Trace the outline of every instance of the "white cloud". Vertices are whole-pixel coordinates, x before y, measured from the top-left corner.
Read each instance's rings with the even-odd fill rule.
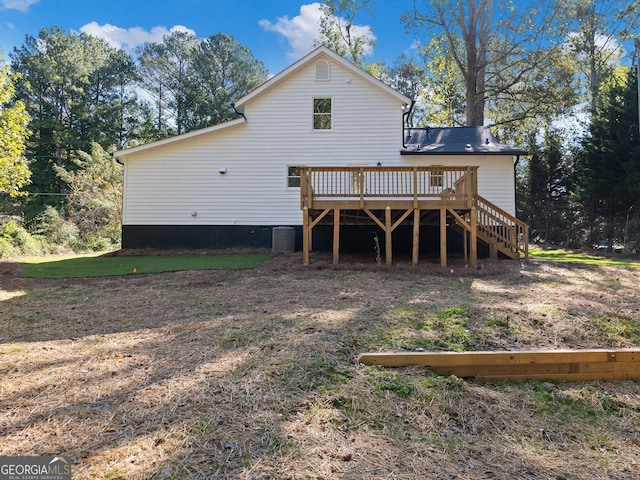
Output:
[[[32,4],[35,4],[39,2],[39,0],[0,0],[0,6],[4,9],[13,9],[21,11],[26,12]]]
[[[300,6],[300,14],[292,18],[286,16],[278,17],[275,22],[264,19],[260,20],[258,25],[266,31],[278,33],[286,39],[289,45],[290,49],[287,55],[292,59],[296,60],[304,56],[315,47],[315,40],[320,37],[320,22],[322,13],[319,2]],[[370,27],[366,26],[354,25],[351,30],[354,35],[365,35],[375,39]],[[364,52],[366,55],[371,53],[371,48]],[[341,23],[346,23],[343,19]]]
[[[109,24],[100,25],[94,21],[81,27],[79,31],[105,40],[108,44],[116,48],[121,48],[127,51],[131,52],[137,47],[147,42],[162,42],[162,37],[177,31],[187,32],[195,35],[195,31],[181,25],[174,26],[169,29],[163,26],[157,26],[148,31],[140,27],[132,27],[127,29]]]

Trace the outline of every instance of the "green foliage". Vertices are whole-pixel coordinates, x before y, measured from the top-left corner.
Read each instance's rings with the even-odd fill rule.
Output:
[[[407,396],[413,393],[415,389],[415,385],[409,380],[397,374],[393,374],[379,367],[368,367],[367,371],[369,381],[373,384],[372,389],[374,393],[379,393],[385,391],[390,391],[402,396]]]
[[[29,229],[31,233],[45,238],[49,245],[54,246],[64,249],[71,249],[78,241],[79,232],[77,226],[71,222],[64,219],[60,212],[51,206],[47,206],[44,211],[35,218],[30,224]]]
[[[120,226],[121,222],[122,186],[122,170],[102,148],[98,143],[92,143],[91,154],[80,151],[73,162],[76,167],[73,171],[62,168],[56,168],[59,175],[69,186],[68,205],[70,219],[77,227],[82,237],[97,236],[105,230],[112,231]],[[111,247],[106,244],[107,249]]]
[[[200,128],[220,123],[238,117],[231,105],[234,101],[250,92],[261,84],[267,79],[268,73],[262,62],[254,58],[249,49],[238,43],[236,39],[226,33],[217,33],[201,41],[198,46],[193,63],[194,84],[190,93],[191,103],[194,107],[191,119],[188,126],[189,129]]]
[[[551,7],[544,3],[531,4],[525,10],[514,1],[495,2],[488,0],[461,2],[454,0],[433,0],[415,8],[403,16],[402,23],[428,46],[420,52],[430,66],[431,83],[434,87],[435,110],[439,113],[438,121],[456,121],[464,115],[466,126],[480,126],[485,124],[485,113],[490,113],[490,122],[497,124],[505,124],[554,112],[561,112],[562,106],[558,99],[570,96],[573,86],[571,76],[564,73],[566,62],[557,61],[562,54],[561,42],[564,35],[563,24],[559,22]]]
[[[0,225],[0,258],[12,256],[37,255],[48,253],[46,244],[41,237],[32,235],[22,226],[17,222],[13,220]]]
[[[320,24],[320,36],[317,40],[318,44],[324,45],[361,68],[365,68],[364,56],[373,46],[375,37],[367,27],[362,27],[355,24],[356,18],[360,12],[366,12],[373,13],[372,0],[325,0],[320,6],[322,13]]]
[[[17,256],[21,254],[8,238],[0,237],[0,258],[7,258]]]
[[[638,17],[638,3],[634,0],[623,0],[615,2],[610,2],[606,0],[568,0],[558,4],[558,11],[559,15],[573,20],[573,30],[566,40],[565,48],[571,52],[571,59],[575,63],[577,72],[581,73],[580,83],[586,86],[586,90],[582,92],[583,96],[588,102],[592,114],[596,112],[603,84],[610,78],[619,63],[623,51],[618,43],[631,36],[629,29],[635,31]]]
[[[15,83],[19,78],[19,74],[12,74],[9,66],[0,68],[0,194],[7,193],[12,196],[18,195],[21,188],[29,183],[31,175],[24,153],[29,132],[28,128],[29,118],[23,102],[15,99]]]
[[[538,241],[560,244],[566,241],[571,224],[575,220],[570,207],[571,197],[570,168],[568,156],[564,153],[563,142],[560,132],[551,128],[547,128],[544,133],[543,144],[539,146],[532,132],[529,151],[533,154],[529,157],[526,184],[526,192],[522,192],[526,198],[526,207],[522,213],[525,220],[529,224],[531,235]]]
[[[442,37],[434,36],[427,46],[423,47],[420,52],[428,68],[425,72],[426,91],[430,93],[423,99],[427,107],[429,125],[456,126],[465,124],[465,116],[464,79],[451,56],[446,54],[446,43]]]
[[[309,364],[304,366],[305,373],[304,380],[300,387],[306,390],[316,390],[320,392],[333,392],[335,385],[347,383],[351,379],[352,373],[346,370],[339,369],[336,362],[324,357],[323,358],[312,360]]]
[[[629,343],[635,345],[640,343],[640,324],[636,319],[623,317],[601,315],[593,318],[593,324],[603,337],[607,338],[613,345],[624,344]]]
[[[454,375],[448,376],[439,376],[429,377],[422,381],[422,385],[427,388],[434,388],[446,390],[466,390],[469,385],[465,380]]]
[[[16,86],[16,94],[24,102],[31,119],[32,139],[26,152],[33,174],[29,191],[48,194],[64,195],[60,197],[50,195],[38,196],[28,201],[51,204],[63,198],[67,187],[55,171],[54,166],[72,171],[75,167],[72,160],[77,150],[89,151],[92,141],[98,141],[107,147],[116,146],[121,147],[139,138],[132,131],[145,119],[138,109],[139,103],[133,91],[136,80],[133,61],[123,52],[114,49],[98,38],[85,34],[67,33],[61,28],[54,27],[41,30],[37,37],[27,36],[23,45],[15,49],[12,58],[13,69],[21,74],[21,80]]]
[[[427,72],[427,68],[423,65],[417,63],[411,59],[404,53],[394,63],[391,67],[384,68],[381,75],[376,76],[415,102],[407,118],[407,123],[409,126],[434,125],[441,123],[434,118],[433,111],[425,111],[425,104],[431,104],[434,96],[432,89],[427,100],[427,92],[429,88],[426,84]]]
[[[591,122],[590,137],[586,139],[580,152],[575,166],[578,185],[578,195],[584,209],[590,216],[590,228],[589,243],[594,243],[600,239],[594,229],[599,220],[605,224],[603,235],[611,244],[615,238],[623,239],[627,215],[637,211],[640,206],[640,137],[638,131],[637,77],[634,69],[626,69],[626,76],[614,75],[600,90],[597,113]]]
[[[433,338],[424,343],[423,347],[431,349],[457,351],[465,351],[470,349],[473,345],[475,340],[473,335],[469,329],[468,323],[470,319],[469,309],[461,307],[452,307],[439,312],[434,316],[429,316],[421,323],[420,328],[434,334]]]
[[[173,133],[173,124],[177,134],[231,120],[237,116],[231,105],[234,100],[243,96],[267,79],[267,72],[263,64],[252,56],[250,51],[241,45],[232,36],[222,33],[213,35],[200,42],[194,35],[184,32],[175,32],[164,37],[162,43],[147,43],[138,50],[143,85],[155,100],[157,121],[155,126],[162,137]]]

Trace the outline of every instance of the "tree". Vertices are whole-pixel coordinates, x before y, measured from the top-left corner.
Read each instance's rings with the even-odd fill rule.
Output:
[[[228,120],[236,116],[231,104],[235,99],[244,95],[267,79],[267,72],[263,64],[254,58],[249,50],[241,45],[232,37],[226,34],[215,34],[200,42],[193,34],[182,32],[176,32],[164,37],[162,43],[147,43],[139,51],[142,80],[143,85],[154,98],[157,111],[157,128],[165,136],[174,132],[180,134],[187,131],[212,125]]]
[[[547,128],[544,134],[543,145],[538,147],[535,133],[530,136],[530,148],[531,156],[528,161],[527,182],[527,207],[526,217],[532,233],[542,241],[558,244],[565,241],[569,233],[569,227],[573,219],[568,215],[570,186],[568,185],[567,160],[564,150],[563,139],[560,133],[552,128]]]
[[[578,180],[579,196],[585,212],[590,220],[589,244],[594,242],[599,218],[604,222],[604,234],[611,245],[615,237],[621,238],[627,214],[637,212],[640,207],[640,140],[638,130],[637,76],[634,69],[619,67],[614,75],[600,85],[599,98],[595,116],[592,120],[589,137],[585,139],[575,167]]]
[[[623,54],[621,40],[628,38],[638,25],[640,6],[638,0],[621,0],[614,2],[607,0],[568,0],[560,3],[561,15],[569,20],[570,32],[567,39],[566,45],[571,52],[587,85],[587,96],[591,114],[596,111],[601,83],[611,75]]]
[[[449,55],[442,49],[445,43],[437,37],[432,39],[427,47],[420,49],[421,55],[425,60],[427,76],[425,75],[426,88],[425,107],[428,113],[429,122],[431,125],[456,126],[464,125],[466,121],[464,113],[465,107],[465,93],[464,79],[456,68],[453,57]]]
[[[426,113],[424,108],[426,91],[425,85],[426,73],[426,68],[413,61],[405,53],[397,58],[392,66],[383,68],[383,73],[379,78],[401,93],[414,101],[413,106],[407,118],[408,127],[417,124],[422,124],[426,122]]]
[[[31,117],[31,129],[33,133],[28,144],[27,155],[31,162],[33,181],[30,188],[36,192],[49,194],[48,200],[67,193],[65,183],[57,176],[53,166],[66,169],[75,167],[71,159],[77,150],[89,150],[93,140],[109,144],[119,144],[124,137],[118,130],[120,126],[112,114],[123,115],[116,92],[132,81],[130,77],[126,81],[117,71],[115,65],[128,63],[124,54],[108,46],[104,41],[86,34],[68,34],[57,26],[39,32],[38,37],[27,36],[23,45],[15,49],[12,55],[13,70],[21,73],[21,79],[16,88],[17,95],[23,101]]]
[[[201,41],[195,55],[193,66],[193,79],[195,83],[190,91],[194,98],[190,104],[194,105],[188,129],[200,128],[224,122],[237,117],[232,105],[234,101],[250,92],[261,84],[267,79],[268,73],[262,62],[254,58],[249,49],[241,45],[230,35],[223,33],[217,33]]]
[[[29,117],[25,109],[24,103],[15,99],[15,83],[20,77],[16,74],[12,73],[9,66],[0,68],[0,193],[7,193],[12,196],[18,195],[21,188],[29,183],[31,174],[30,170],[24,155],[27,140],[29,133],[28,127]]]
[[[500,102],[508,99],[512,104],[508,110],[514,113],[510,118],[501,118],[499,122],[504,123],[534,115],[530,106],[550,108],[557,105],[556,83],[568,80],[567,75],[557,75],[548,68],[564,66],[553,61],[558,44],[546,36],[549,32],[562,33],[557,26],[553,8],[544,1],[524,6],[515,1],[497,2],[493,0],[432,0],[419,9],[417,1],[413,11],[404,15],[403,20],[408,29],[426,38],[429,48],[423,51],[427,58],[446,67],[442,72],[452,81],[451,67],[455,66],[455,72],[464,86],[466,126],[480,126],[485,124],[485,112],[489,104],[495,111],[500,111]],[[447,56],[448,60],[438,60],[438,56]],[[514,111],[513,104],[519,106]]]
[[[87,122],[89,140],[101,144],[106,148],[115,147],[119,149],[148,140],[155,140],[155,137],[147,138],[142,133],[142,124],[150,121],[149,115],[145,109],[144,104],[138,100],[138,92],[134,88],[139,80],[137,66],[131,56],[122,50],[108,49],[104,52],[106,56],[99,66],[91,72],[88,85],[85,90],[85,102],[88,106],[90,116]]]
[[[97,234],[107,229],[118,229],[121,223],[122,186],[123,170],[99,144],[94,142],[91,146],[91,153],[80,151],[73,158],[74,169],[57,168],[56,171],[69,187],[68,209],[70,219],[78,228],[81,235]]]
[[[194,55],[198,45],[197,38],[193,34],[182,31],[176,31],[163,37],[163,43],[147,43],[140,48],[138,52],[143,84],[155,99],[158,112],[158,120],[157,127],[159,131],[170,133],[174,128],[177,134],[184,133],[190,111],[192,107],[188,99],[196,97],[188,89],[196,83],[191,78]]]
[[[356,18],[360,12],[373,13],[373,0],[326,0],[320,6],[322,13],[320,24],[320,38],[316,40],[317,44],[326,46],[361,68],[365,67],[364,56],[371,48],[375,42],[375,38],[368,27],[360,27],[355,24]]]

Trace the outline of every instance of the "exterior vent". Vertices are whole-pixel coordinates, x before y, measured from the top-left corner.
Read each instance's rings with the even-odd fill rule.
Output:
[[[315,79],[319,81],[325,81],[329,80],[330,76],[330,70],[329,63],[325,61],[319,61],[316,65],[316,74]]]
[[[290,253],[294,251],[295,247],[295,229],[292,227],[274,227],[272,237],[272,252],[277,253]]]

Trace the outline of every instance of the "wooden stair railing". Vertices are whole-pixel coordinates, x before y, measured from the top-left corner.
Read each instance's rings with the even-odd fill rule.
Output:
[[[515,259],[519,258],[522,253],[527,261],[528,259],[528,225],[481,196],[476,194],[476,206],[478,235],[481,239],[490,244],[495,241],[498,250],[509,257]]]
[[[476,224],[477,238],[492,248],[499,252],[512,259],[519,259],[522,254],[528,261],[528,225],[477,194],[474,199],[476,218]],[[450,211],[454,218],[454,227],[471,232],[471,214],[472,210],[462,213]]]

